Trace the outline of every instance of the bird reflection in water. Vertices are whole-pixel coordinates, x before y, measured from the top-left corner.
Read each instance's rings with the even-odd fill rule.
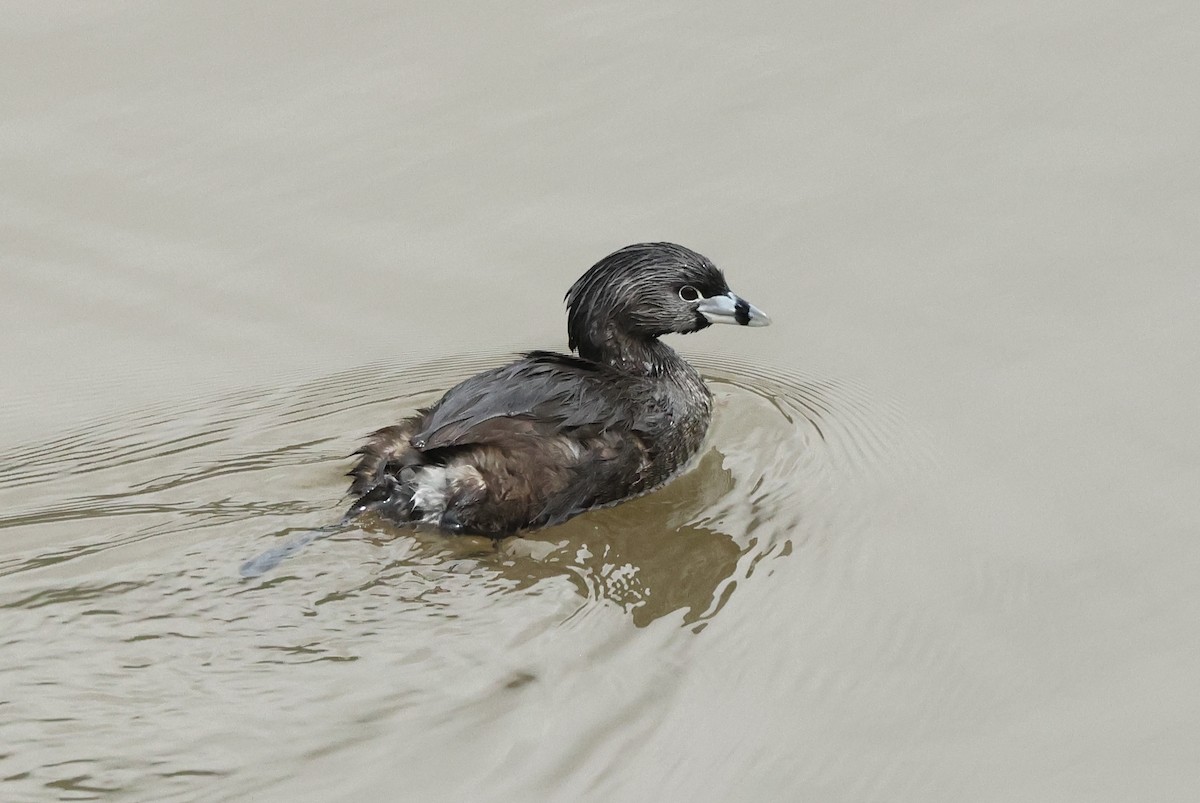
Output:
[[[522,571],[531,582],[558,571],[566,574],[589,600],[606,600],[621,606],[639,627],[677,611],[684,611],[683,622],[690,625],[715,614],[733,589],[731,582],[744,548],[731,535],[695,521],[706,500],[718,499],[733,490],[733,475],[722,466],[723,454],[711,448],[692,469],[660,491],[611,509],[599,510],[551,530],[511,539],[500,547],[503,552],[516,556],[528,555],[530,559],[514,561],[511,570]]]

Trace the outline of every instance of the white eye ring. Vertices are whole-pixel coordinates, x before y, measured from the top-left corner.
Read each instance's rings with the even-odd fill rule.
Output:
[[[701,296],[698,290],[694,287],[690,285],[686,285],[679,289],[679,297],[686,302],[696,302]]]

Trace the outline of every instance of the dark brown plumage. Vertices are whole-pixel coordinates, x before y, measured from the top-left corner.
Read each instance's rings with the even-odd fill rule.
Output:
[[[536,351],[510,364],[478,374],[453,387],[436,405],[373,434],[359,451],[350,492],[358,498],[346,514],[348,519],[370,510],[396,522],[430,524],[450,532],[468,532],[496,536],[557,523],[592,508],[608,505],[653,489],[683,467],[702,442],[711,416],[711,395],[698,373],[658,337],[663,334],[693,332],[716,322],[766,326],[766,316],[730,292],[721,272],[701,255],[675,244],[656,243],[628,246],[598,262],[567,293],[569,346],[579,357]]]

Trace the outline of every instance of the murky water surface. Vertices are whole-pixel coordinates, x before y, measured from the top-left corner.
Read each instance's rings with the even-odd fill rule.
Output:
[[[1190,5],[942,3],[921,10],[832,4],[757,10],[621,3],[506,7],[202,3],[14,6],[0,31],[0,800],[1184,800],[1200,786],[1200,429],[1196,422],[1198,321],[1200,14]],[[312,539],[341,515],[348,456],[361,438],[519,348],[564,348],[562,293],[591,262],[629,241],[675,239],[713,257],[738,291],[774,317],[768,330],[718,328],[674,342],[700,367],[717,397],[713,430],[697,463],[662,491],[503,542],[402,531],[371,520]],[[238,572],[247,559],[309,541],[255,577]]]

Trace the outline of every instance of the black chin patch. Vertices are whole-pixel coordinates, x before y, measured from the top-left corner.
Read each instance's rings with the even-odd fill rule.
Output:
[[[734,316],[736,321],[739,325],[748,325],[750,320],[749,313],[749,303],[739,297],[735,304],[735,312]]]

